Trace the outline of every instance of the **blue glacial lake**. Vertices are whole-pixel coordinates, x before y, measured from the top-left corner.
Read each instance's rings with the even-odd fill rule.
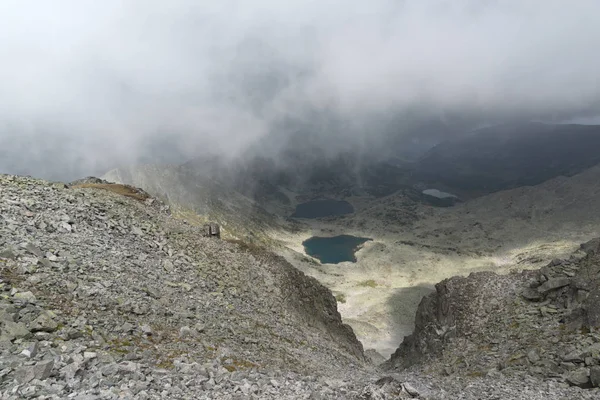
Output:
[[[290,216],[294,218],[306,218],[310,219],[349,214],[353,213],[354,209],[352,205],[346,201],[327,199],[325,200],[315,200],[303,203],[297,205],[295,212]]]
[[[303,242],[303,245],[307,254],[318,259],[323,263],[336,264],[342,262],[356,262],[355,253],[362,244],[372,239],[347,235],[342,235],[333,237],[312,237]]]

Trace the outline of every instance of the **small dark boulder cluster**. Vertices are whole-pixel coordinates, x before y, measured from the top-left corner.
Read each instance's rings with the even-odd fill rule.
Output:
[[[218,224],[214,223],[208,223],[203,226],[203,230],[204,232],[203,236],[205,237],[209,237],[220,238],[220,227]]]

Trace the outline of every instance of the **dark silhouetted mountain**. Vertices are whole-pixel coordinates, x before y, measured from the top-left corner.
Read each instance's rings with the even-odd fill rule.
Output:
[[[600,126],[578,125],[552,125],[540,123],[528,123],[526,124],[510,124],[480,129],[467,136],[441,143],[423,155],[413,167],[413,179],[431,183],[438,183],[458,190],[488,193],[521,186],[535,185],[560,175],[571,176],[600,163]]]

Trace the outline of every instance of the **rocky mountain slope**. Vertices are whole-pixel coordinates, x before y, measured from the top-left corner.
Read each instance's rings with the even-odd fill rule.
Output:
[[[526,185],[536,185],[560,175],[571,176],[600,163],[600,156],[596,150],[600,145],[600,127],[592,125],[526,123],[514,124],[501,125],[480,129],[458,138],[442,142],[421,156],[412,167],[414,180],[438,184],[467,195],[479,195]]]
[[[420,306],[415,333],[405,341],[383,370],[369,365],[352,330],[342,323],[332,293],[315,280],[302,274],[283,259],[256,248],[204,237],[201,229],[172,215],[168,206],[142,192],[123,191],[87,182],[83,188],[0,174],[0,398],[75,399],[389,399],[393,398],[452,399],[592,399],[600,395],[596,386],[598,360],[597,353],[597,255],[578,254],[567,260],[559,260],[540,271],[498,276],[488,273],[441,282],[437,294],[425,298]]]
[[[556,259],[540,270],[520,272],[500,276],[490,272],[475,273],[467,277],[455,277],[436,284],[436,292],[425,297],[419,305],[414,333],[406,338],[398,350],[386,364],[390,369],[416,366],[432,374],[452,376],[456,381],[479,377],[490,382],[497,379],[522,381],[526,386],[537,381],[540,388],[570,387],[588,389],[584,392],[577,389],[567,398],[598,398],[600,394],[600,325],[600,240],[594,240],[585,244],[567,259]],[[551,398],[563,398],[554,393]]]
[[[332,397],[345,397],[335,392],[316,376],[342,379],[350,372],[358,378],[365,375],[366,370],[362,348],[350,328],[342,324],[333,296],[326,288],[270,253],[251,253],[232,243],[202,237],[202,230],[172,217],[167,206],[152,198],[143,201],[99,188],[78,189],[28,178],[0,175],[0,395],[6,399],[29,398],[241,398],[252,394],[261,398],[298,398],[307,393],[330,393]]]
[[[192,167],[188,165],[175,166],[171,165],[145,165],[133,166],[111,170],[102,177],[111,182],[133,185],[141,188],[170,204],[173,208],[173,212],[182,215],[191,220],[215,221],[221,224],[224,231],[229,237],[241,239],[247,242],[265,245],[273,243],[271,231],[283,228],[294,230],[293,224],[268,212],[251,198],[244,195],[229,181],[217,179],[216,173],[221,171],[220,166],[216,172],[211,169],[212,164],[207,161],[206,168]]]
[[[596,211],[600,209],[600,164],[571,177],[560,176],[534,186],[526,186],[501,191],[464,202],[448,208],[427,207],[417,203],[414,199],[401,192],[365,203],[354,215],[340,219],[339,223],[351,228],[377,232],[399,234],[416,243],[427,244],[441,249],[451,247],[458,248],[465,252],[481,252],[489,254],[495,251],[513,249],[531,243],[544,243],[558,241],[575,240],[578,245],[587,236],[599,234],[600,217]]]

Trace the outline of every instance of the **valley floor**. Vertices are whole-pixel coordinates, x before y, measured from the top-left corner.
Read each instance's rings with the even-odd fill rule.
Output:
[[[365,198],[349,198],[358,211],[352,216],[303,221],[306,227],[300,232],[283,234],[279,231],[276,237],[287,245],[280,252],[299,269],[316,278],[332,290],[338,299],[338,307],[345,322],[351,325],[366,349],[374,349],[386,358],[392,354],[405,336],[411,333],[414,327],[414,315],[421,298],[433,290],[433,285],[446,278],[481,271],[492,271],[502,274],[515,270],[539,268],[553,259],[566,256],[577,249],[580,244],[600,234],[600,198],[600,197],[600,167],[596,167],[570,178],[560,177],[536,186],[519,188],[496,193],[448,208],[437,208],[415,204],[400,194],[381,199]],[[305,255],[302,242],[312,236],[333,236],[344,234],[373,238],[357,252],[357,263],[323,264]]]

